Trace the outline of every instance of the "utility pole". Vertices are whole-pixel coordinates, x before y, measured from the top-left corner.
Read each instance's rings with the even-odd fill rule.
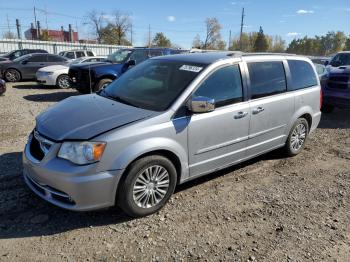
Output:
[[[130,31],[131,35],[130,39],[131,47],[133,44],[133,28],[131,23],[131,25]]]
[[[16,19],[16,23],[17,33],[18,39],[21,39],[21,26],[19,22],[19,19]]]
[[[242,37],[244,22],[244,18],[245,16],[244,11],[245,11],[243,7],[242,11],[241,22],[240,37],[240,52],[242,49]]]
[[[231,45],[231,30],[229,30],[229,34],[228,47],[228,51],[230,49]]]
[[[6,14],[7,19],[8,33],[10,36],[11,29],[10,31],[10,26],[8,14]]]
[[[36,9],[34,5],[34,21],[35,21],[34,25],[37,27],[37,22]],[[38,28],[36,28],[36,39],[39,39],[39,32]]]
[[[149,37],[148,41],[149,39],[148,44],[149,49],[151,46],[151,28],[149,23],[149,34],[148,39]]]

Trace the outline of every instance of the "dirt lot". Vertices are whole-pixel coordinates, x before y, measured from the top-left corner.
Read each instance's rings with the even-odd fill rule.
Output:
[[[168,205],[158,214],[135,220],[129,218],[116,208],[97,212],[76,213],[63,210],[43,201],[30,192],[24,184],[21,175],[21,155],[28,135],[34,125],[35,116],[49,106],[71,95],[77,95],[72,91],[37,87],[32,83],[22,83],[9,86],[7,94],[0,99],[0,261],[119,261],[123,260],[132,261],[214,261],[350,261],[350,111],[338,110],[329,115],[324,115],[319,129],[311,136],[303,153],[293,158],[281,158],[279,152],[274,152],[244,164],[218,172],[179,187]]]

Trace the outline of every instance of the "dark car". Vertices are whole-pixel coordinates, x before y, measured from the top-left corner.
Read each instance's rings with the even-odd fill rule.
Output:
[[[43,54],[37,53],[35,54],[29,54],[18,58],[12,61],[8,61],[0,63],[0,70],[1,74],[6,81],[11,82],[17,82],[21,80],[31,79],[35,79],[37,70],[43,67],[54,65],[63,65],[68,63],[68,60],[62,56],[50,54]]]
[[[39,49],[22,49],[18,50],[14,50],[10,52],[0,56],[0,61],[13,60],[20,57],[28,54],[37,53],[49,53],[45,50]]]
[[[321,82],[323,94],[323,100],[322,111],[325,113],[329,113],[333,111],[335,107],[342,108],[350,108],[350,51],[341,52],[334,56],[327,66],[326,72],[321,78]]]
[[[102,89],[125,72],[131,67],[144,61],[152,57],[167,55],[178,54],[188,52],[184,50],[165,48],[133,48],[131,49],[121,49],[108,56],[106,63],[90,65],[74,65],[70,67],[69,74],[71,86],[82,93],[91,93]]]
[[[4,80],[0,79],[0,96],[4,94],[6,91],[6,84]]]

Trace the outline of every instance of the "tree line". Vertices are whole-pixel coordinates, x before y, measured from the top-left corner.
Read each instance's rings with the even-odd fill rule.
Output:
[[[224,41],[221,34],[222,26],[216,17],[213,17],[205,19],[203,28],[205,32],[204,38],[201,38],[199,34],[195,36],[192,44],[192,48],[211,50],[227,50],[247,52],[283,52],[307,55],[313,55],[326,56],[344,50],[350,50],[350,37],[343,32],[339,31],[336,32],[332,31],[322,36],[308,37],[306,36],[302,38],[294,39],[287,45],[285,40],[281,36],[265,34],[261,25],[257,32],[252,32],[248,33],[244,32],[240,35],[229,40],[229,43]],[[93,31],[96,36],[98,43],[105,44],[132,45],[132,20],[130,15],[119,11],[115,11],[111,14],[107,14],[93,10],[86,15],[86,19],[91,26]],[[146,46],[161,47],[178,47],[166,36],[164,32],[156,32],[153,38],[147,39]]]

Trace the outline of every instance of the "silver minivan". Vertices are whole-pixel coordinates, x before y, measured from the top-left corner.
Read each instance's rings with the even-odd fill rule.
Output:
[[[287,156],[294,156],[301,152],[308,136],[318,126],[320,119],[320,86],[316,71],[310,60],[301,56],[264,54],[241,54],[221,53],[187,54],[159,57],[148,60],[134,67],[98,93],[68,98],[50,108],[36,118],[36,127],[30,135],[23,155],[24,179],[31,190],[44,199],[63,208],[80,211],[99,209],[117,204],[130,216],[145,216],[160,210],[169,199],[177,185],[206,174],[239,163],[275,149],[281,148]]]

